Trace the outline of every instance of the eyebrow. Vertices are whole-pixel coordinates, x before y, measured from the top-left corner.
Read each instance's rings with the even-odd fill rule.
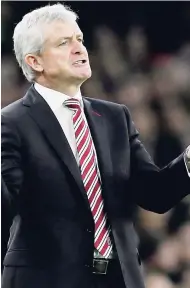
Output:
[[[73,38],[73,34],[72,36],[65,36],[59,37],[58,41],[59,40],[65,39],[69,39]],[[76,36],[77,38],[82,37],[83,39],[83,33],[78,34]]]

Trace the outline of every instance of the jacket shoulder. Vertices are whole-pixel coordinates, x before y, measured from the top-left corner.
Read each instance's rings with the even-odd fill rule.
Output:
[[[110,111],[111,112],[126,114],[124,115],[128,117],[132,116],[130,114],[129,108],[126,105],[113,102],[104,100],[97,99],[88,97],[84,97],[84,99],[85,99],[91,103],[92,107],[96,108],[97,106],[100,109],[106,110],[105,109]]]
[[[17,120],[21,116],[26,113],[26,108],[23,104],[22,101],[23,103],[23,98],[22,98],[20,99],[19,99],[6,106],[2,109],[1,110],[1,116],[8,119]]]
[[[85,99],[92,103],[93,104],[101,105],[106,106],[110,106],[121,107],[122,105],[117,103],[105,100],[94,98],[88,97],[84,97],[84,99]]]

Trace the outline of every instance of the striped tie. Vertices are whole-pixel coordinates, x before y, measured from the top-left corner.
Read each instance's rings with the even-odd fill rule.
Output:
[[[84,186],[87,194],[91,209],[95,224],[94,246],[98,250],[100,254],[106,258],[108,258],[112,249],[112,245],[110,239],[110,228],[106,228],[107,216],[104,211],[104,202],[102,197],[102,193],[100,181],[98,176],[96,160],[95,156],[95,152],[92,139],[88,125],[85,121],[82,113],[79,101],[76,99],[71,98],[71,99],[65,101],[64,103],[67,107],[73,111],[73,122],[75,134],[80,166],[81,174]]]

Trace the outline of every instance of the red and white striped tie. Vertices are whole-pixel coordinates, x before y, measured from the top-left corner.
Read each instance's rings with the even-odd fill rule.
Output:
[[[94,246],[98,250],[100,254],[106,258],[109,256],[112,249],[112,245],[110,239],[110,227],[106,228],[107,216],[103,209],[104,209],[104,202],[102,196],[102,191],[99,177],[97,171],[97,165],[96,161],[94,148],[92,139],[88,125],[85,121],[83,117],[79,101],[76,99],[72,98],[65,101],[64,104],[73,111],[73,122],[79,159],[81,174],[85,189],[86,190],[91,209],[95,224]]]

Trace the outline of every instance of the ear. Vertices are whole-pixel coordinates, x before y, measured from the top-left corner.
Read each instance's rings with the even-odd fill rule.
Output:
[[[25,61],[31,68],[37,72],[42,72],[43,70],[43,68],[41,64],[40,57],[32,54],[27,54],[25,57]]]

